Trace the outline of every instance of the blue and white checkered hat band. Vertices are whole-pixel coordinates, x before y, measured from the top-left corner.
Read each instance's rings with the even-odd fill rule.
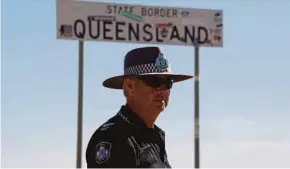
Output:
[[[163,69],[159,68],[155,63],[150,63],[148,64],[144,64],[132,66],[125,69],[124,72],[125,75],[137,75],[147,73],[156,73],[171,72],[171,69],[169,65],[167,68]]]

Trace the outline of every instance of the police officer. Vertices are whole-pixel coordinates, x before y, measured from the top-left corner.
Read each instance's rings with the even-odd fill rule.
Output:
[[[126,102],[115,115],[100,126],[93,134],[87,146],[86,153],[87,168],[171,168],[167,155],[165,147],[165,132],[156,125],[155,122],[158,116],[167,106],[169,102],[170,90],[174,83],[192,78],[194,76],[188,75],[176,74],[172,73],[169,62],[163,55],[158,47],[144,47],[131,50],[126,54],[124,62],[124,74],[107,79],[102,83],[105,87],[113,89],[122,89],[126,98]]]

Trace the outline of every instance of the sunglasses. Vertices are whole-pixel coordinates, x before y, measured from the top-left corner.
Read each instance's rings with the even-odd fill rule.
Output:
[[[153,76],[147,75],[145,76],[139,76],[136,78],[142,81],[147,85],[150,87],[154,88],[158,88],[162,86],[164,86],[168,89],[171,89],[173,85],[173,80],[170,78],[161,78],[157,76],[151,75]]]

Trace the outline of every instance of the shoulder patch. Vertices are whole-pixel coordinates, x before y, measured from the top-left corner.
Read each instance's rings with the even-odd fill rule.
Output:
[[[111,152],[111,143],[107,142],[100,142],[96,147],[96,152],[95,159],[98,164],[100,164],[106,161],[110,158]]]

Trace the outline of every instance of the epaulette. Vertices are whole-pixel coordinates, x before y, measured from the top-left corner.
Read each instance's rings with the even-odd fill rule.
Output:
[[[131,131],[133,131],[126,121],[121,120],[119,115],[117,115],[106,122],[99,127],[96,132],[101,135],[107,135],[109,137],[123,137],[127,135],[130,135]]]
[[[101,131],[106,131],[111,128],[115,126],[117,124],[113,122],[106,122],[108,123],[104,123],[104,124],[100,126],[98,130]]]

